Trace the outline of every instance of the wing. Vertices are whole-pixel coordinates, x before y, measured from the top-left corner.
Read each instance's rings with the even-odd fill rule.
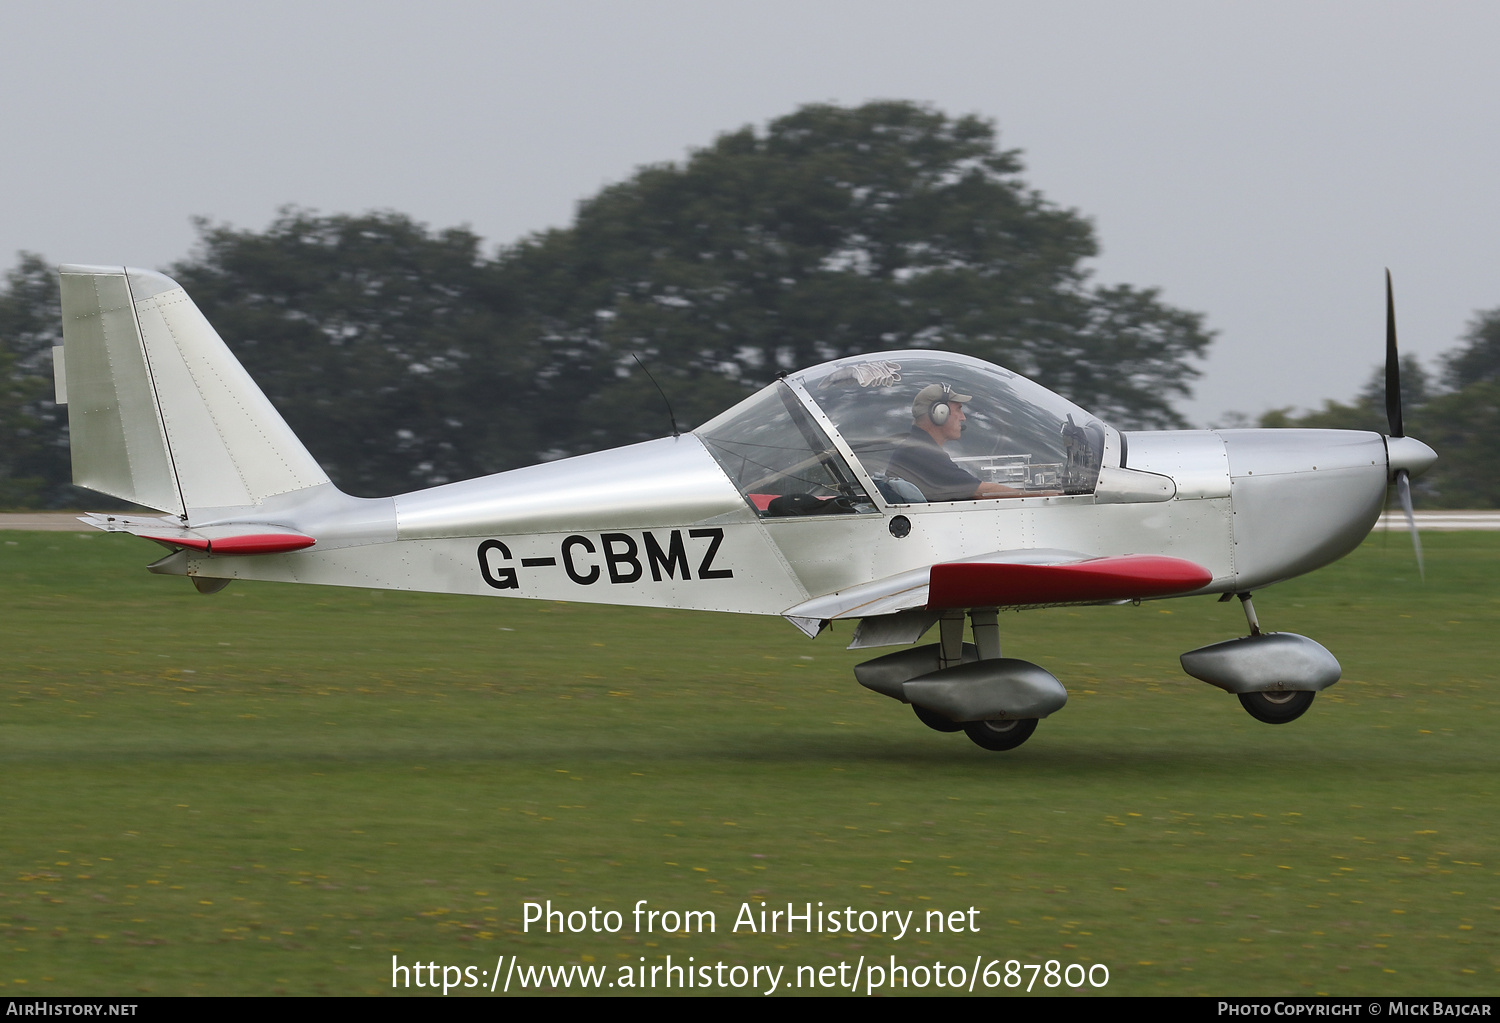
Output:
[[[981,560],[939,564],[932,567],[927,606],[930,610],[966,609],[974,607],[1016,607],[1092,603],[1180,595],[1199,589],[1213,581],[1209,569],[1184,559],[1153,555],[1127,555],[1089,558],[1066,563],[1046,564]]]
[[[862,634],[873,618],[892,618],[856,642],[860,647],[914,641],[943,611],[981,607],[1030,607],[1101,603],[1186,594],[1202,588],[1213,580],[1209,569],[1184,559],[1152,555],[1095,556],[1060,550],[1008,550],[918,569],[808,600],[782,613],[798,627],[813,636],[829,620],[863,618]],[[899,638],[917,629],[911,640]]]

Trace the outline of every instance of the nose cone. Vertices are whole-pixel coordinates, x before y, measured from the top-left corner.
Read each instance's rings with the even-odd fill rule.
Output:
[[[1410,437],[1386,437],[1389,478],[1394,479],[1397,472],[1404,469],[1414,476],[1419,476],[1432,466],[1438,458],[1437,454],[1429,445]]]

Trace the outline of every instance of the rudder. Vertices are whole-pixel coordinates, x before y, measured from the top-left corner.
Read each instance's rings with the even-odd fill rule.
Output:
[[[162,274],[133,268],[68,265],[60,267],[64,336],[64,365],[75,484],[189,519],[211,511],[257,507],[270,497],[328,483],[328,478],[179,284]]]

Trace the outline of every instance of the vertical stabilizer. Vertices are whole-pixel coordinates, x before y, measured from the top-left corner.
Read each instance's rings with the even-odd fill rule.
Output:
[[[329,482],[324,473],[180,286],[164,275],[134,268],[67,265],[60,268],[64,331],[64,357],[75,484],[174,514],[192,517],[197,510],[257,507],[268,498]]]

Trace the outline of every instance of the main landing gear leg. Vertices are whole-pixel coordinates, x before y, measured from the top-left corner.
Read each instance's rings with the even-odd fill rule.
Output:
[[[940,638],[939,655],[939,669],[953,667],[962,664],[964,619],[962,611],[950,611],[943,614],[939,621]],[[919,720],[930,728],[942,732],[955,732],[963,730],[964,726],[934,711],[912,704],[912,709]]]
[[[946,669],[962,664],[963,652],[964,615],[962,611],[948,611],[943,613],[939,622],[940,636],[940,651],[939,668]]]
[[[975,644],[980,660],[998,659],[1002,656],[998,622],[998,611],[994,608],[974,609],[970,613]]]

